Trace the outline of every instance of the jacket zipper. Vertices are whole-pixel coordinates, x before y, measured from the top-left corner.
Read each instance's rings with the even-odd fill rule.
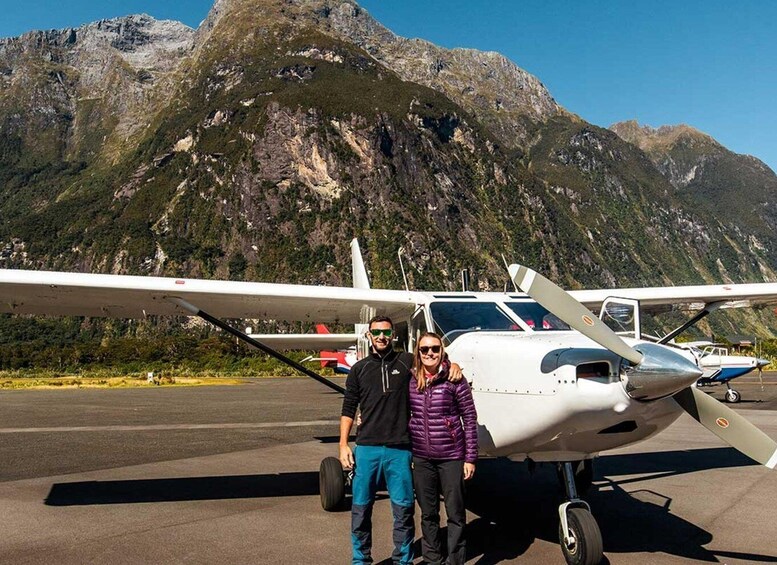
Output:
[[[424,433],[426,441],[427,453],[430,458],[432,457],[430,437],[429,430],[429,417],[428,413],[431,401],[430,387],[427,386],[424,392]]]

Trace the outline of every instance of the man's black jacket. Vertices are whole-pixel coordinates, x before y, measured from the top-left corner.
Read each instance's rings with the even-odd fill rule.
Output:
[[[346,380],[346,391],[343,403],[342,415],[355,419],[357,407],[361,410],[361,424],[358,429],[356,441],[357,445],[379,445],[400,446],[409,445],[408,424],[410,412],[409,407],[409,384],[413,357],[411,353],[391,351],[382,357],[374,353],[356,363],[352,368]]]

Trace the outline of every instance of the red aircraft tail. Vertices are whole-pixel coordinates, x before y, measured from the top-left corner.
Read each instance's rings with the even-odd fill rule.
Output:
[[[319,356],[321,359],[320,363],[322,368],[327,367],[331,368],[337,373],[343,373],[347,374],[350,370],[350,364],[346,358],[346,351],[320,351]],[[316,334],[327,334],[331,333],[324,324],[316,324]]]

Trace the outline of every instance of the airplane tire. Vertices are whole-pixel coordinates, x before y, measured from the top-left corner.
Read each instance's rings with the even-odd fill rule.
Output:
[[[335,511],[342,507],[345,500],[345,479],[342,466],[338,458],[332,457],[328,457],[323,459],[320,466],[319,477],[320,497],[322,506],[325,511]]]
[[[730,403],[738,403],[741,399],[741,394],[737,391],[733,389],[728,389],[725,394],[725,400]]]
[[[564,542],[563,528],[559,524],[559,540],[567,565],[599,565],[603,558],[603,544],[600,530],[596,521],[591,513],[584,508],[570,508],[567,513],[569,530],[574,542],[569,546]]]

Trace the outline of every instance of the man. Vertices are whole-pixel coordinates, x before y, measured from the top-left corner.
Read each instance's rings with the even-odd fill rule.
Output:
[[[413,560],[414,522],[414,503],[411,467],[412,456],[409,443],[408,424],[410,414],[409,403],[409,384],[413,357],[411,353],[394,351],[392,345],[394,329],[391,319],[384,316],[376,316],[369,321],[368,334],[372,347],[372,354],[356,363],[347,378],[341,418],[339,451],[341,464],[347,469],[356,468],[352,486],[352,543],[354,564],[372,564],[372,512],[380,476],[384,476],[391,503],[394,522],[393,533],[394,549],[391,560],[401,565],[411,564]],[[358,408],[362,412],[354,454],[349,446],[348,440]],[[450,381],[461,380],[461,368],[455,364],[451,368]]]

